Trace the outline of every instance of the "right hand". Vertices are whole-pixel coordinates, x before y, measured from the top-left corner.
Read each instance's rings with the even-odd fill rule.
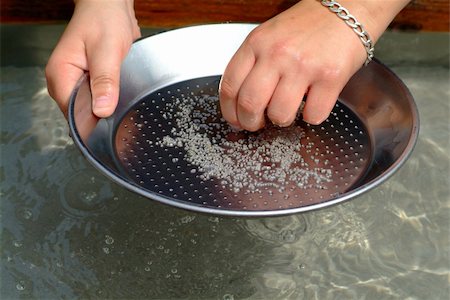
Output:
[[[134,40],[142,36],[134,13],[133,0],[78,0],[72,18],[49,59],[46,69],[47,84],[49,93],[55,100],[63,113],[67,116],[67,110],[70,96],[76,84],[84,72],[89,71],[92,96],[92,109],[94,114],[101,118],[108,117],[113,113],[117,105],[119,93],[120,71],[121,64],[128,52]]]
[[[256,131],[264,127],[266,114],[271,122],[279,126],[288,126],[294,122],[303,98],[307,98],[302,114],[303,120],[311,124],[318,125],[326,119],[332,110],[339,95],[350,78],[363,64],[368,55],[360,39],[350,27],[333,12],[316,0],[302,0],[290,8],[258,26],[245,40],[230,61],[222,77],[220,85],[220,102],[222,114],[225,120],[235,128]],[[363,1],[339,0],[358,20],[363,22],[374,44],[398,12],[407,4],[409,0],[392,0],[388,1],[368,0]]]

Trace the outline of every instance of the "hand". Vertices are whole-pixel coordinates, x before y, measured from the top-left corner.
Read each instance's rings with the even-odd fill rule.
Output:
[[[69,98],[74,87],[84,72],[89,71],[93,102],[93,113],[99,117],[108,117],[113,113],[118,101],[121,63],[127,54],[132,42],[141,35],[134,13],[133,0],[110,0],[106,1],[96,0],[77,0],[73,16],[50,58],[46,68],[47,85],[50,95],[54,98],[65,115],[67,114]]]
[[[228,64],[220,84],[220,102],[223,117],[234,127],[251,131],[255,131],[263,127],[265,122],[265,114],[275,125],[288,126],[294,121],[303,98],[307,95],[302,118],[310,124],[319,124],[327,118],[344,86],[350,78],[363,64],[367,56],[366,52],[359,38],[348,25],[316,0],[303,0],[289,9],[262,24],[252,31]],[[375,1],[363,1],[367,8],[357,1],[340,1],[364,26],[375,42],[398,11],[408,2],[404,0],[395,1],[390,13],[386,13],[385,8]],[[381,12],[374,15],[368,12],[376,10]],[[377,18],[377,23],[373,22]]]

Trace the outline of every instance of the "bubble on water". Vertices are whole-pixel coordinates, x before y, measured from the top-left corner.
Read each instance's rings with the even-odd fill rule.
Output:
[[[194,219],[195,221],[195,218],[197,217],[188,215],[183,217],[180,220],[180,221],[182,224],[186,224],[192,222]]]
[[[143,269],[147,272],[151,271],[151,268],[148,266],[147,266]]]
[[[230,294],[226,294],[221,298],[224,300],[234,300],[234,295]]]
[[[23,282],[20,282],[16,284],[16,288],[18,291],[22,291],[25,290],[25,286]]]
[[[105,243],[109,245],[112,245],[114,242],[114,240],[111,236],[107,235],[105,237]]]
[[[172,274],[176,274],[178,271],[176,268],[172,268],[171,271]]]
[[[94,201],[97,196],[97,192],[93,191],[88,191],[90,192],[81,192],[80,195],[83,200],[87,203],[90,203]]]
[[[20,241],[14,241],[13,243],[14,247],[20,248],[21,246],[22,248],[23,243]]]
[[[280,233],[280,237],[281,241],[289,243],[295,242],[296,238],[296,235],[294,231],[290,230],[285,230]]]
[[[107,247],[103,247],[102,249],[105,254],[110,254],[110,249]]]
[[[22,213],[23,218],[29,220],[27,219],[31,219],[33,215],[31,211],[27,209],[25,209]]]

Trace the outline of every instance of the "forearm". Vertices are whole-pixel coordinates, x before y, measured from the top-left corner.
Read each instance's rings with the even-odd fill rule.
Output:
[[[102,2],[107,3],[113,1],[125,2],[125,3],[133,5],[134,4],[134,0],[73,0],[73,1],[75,4],[76,5],[80,3],[81,2]]]
[[[103,6],[114,4],[124,4],[127,8],[129,14],[133,16],[135,15],[134,6],[134,0],[73,0],[75,5],[75,9],[76,9],[84,5],[93,5],[91,4]]]

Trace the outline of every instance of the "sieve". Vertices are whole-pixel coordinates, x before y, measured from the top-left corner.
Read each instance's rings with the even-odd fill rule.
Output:
[[[354,75],[343,90],[329,118],[320,125],[310,125],[302,121],[301,112],[293,125],[287,128],[280,128],[270,125],[255,133],[232,130],[221,117],[218,99],[218,87],[221,75],[231,57],[256,24],[214,24],[179,28],[135,41],[122,66],[119,103],[112,117],[99,119],[92,114],[89,74],[84,74],[71,95],[68,118],[72,137],[84,156],[102,173],[118,184],[147,198],[180,208],[212,214],[237,216],[270,216],[292,214],[326,207],[354,198],[384,182],[407,160],[417,139],[419,123],[416,105],[407,88],[395,74],[376,59]]]

